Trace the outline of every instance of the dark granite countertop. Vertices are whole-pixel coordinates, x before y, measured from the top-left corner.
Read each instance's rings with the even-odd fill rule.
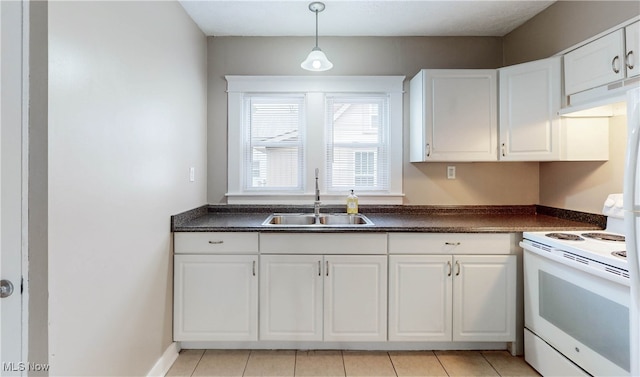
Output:
[[[373,222],[373,226],[322,227],[303,227],[261,225],[271,213],[312,213],[312,207],[219,205],[202,206],[171,217],[171,231],[176,232],[206,232],[223,231],[228,232],[249,231],[272,232],[390,232],[493,233],[508,233],[528,231],[567,230],[589,230],[602,229],[607,225],[605,216],[535,205],[521,206],[361,206],[359,211]],[[337,213],[344,212],[344,207],[324,206],[320,212],[327,213]]]

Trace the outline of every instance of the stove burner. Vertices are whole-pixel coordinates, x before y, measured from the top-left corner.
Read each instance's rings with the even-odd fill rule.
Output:
[[[583,233],[582,236],[598,240],[604,241],[625,242],[625,236],[605,233],[595,232],[591,232],[593,233]]]
[[[549,233],[545,236],[552,238],[560,240],[579,241],[584,241],[584,238],[574,234],[564,233]]]
[[[626,251],[615,251],[617,252],[612,252],[611,254],[618,257],[627,259],[627,255]]]

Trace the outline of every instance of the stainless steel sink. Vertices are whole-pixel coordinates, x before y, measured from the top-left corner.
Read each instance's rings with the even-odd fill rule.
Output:
[[[276,213],[271,215],[264,221],[262,225],[269,226],[279,226],[298,227],[302,226],[317,227],[329,227],[352,226],[370,226],[375,225],[367,217],[361,214],[345,214],[341,213],[325,214],[316,215],[307,213]]]

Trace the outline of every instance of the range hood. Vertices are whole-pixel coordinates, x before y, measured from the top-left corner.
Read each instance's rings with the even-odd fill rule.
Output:
[[[566,97],[566,103],[559,112],[559,115],[565,117],[610,117],[626,114],[626,95],[627,91],[640,85],[640,77],[634,77],[613,83],[570,95]]]

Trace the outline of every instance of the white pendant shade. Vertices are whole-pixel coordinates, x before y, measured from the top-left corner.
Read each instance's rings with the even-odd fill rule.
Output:
[[[323,51],[319,48],[315,47],[309,54],[306,59],[306,60],[301,63],[301,67],[306,70],[313,71],[325,71],[330,69],[334,66],[327,58]]]
[[[326,56],[318,46],[318,13],[323,11],[325,8],[325,4],[321,2],[313,2],[309,4],[309,10],[315,13],[316,22],[315,23],[316,28],[315,37],[315,46],[309,54],[306,59],[306,60],[301,63],[301,67],[306,70],[311,71],[325,71],[330,69],[334,66],[327,58]]]

